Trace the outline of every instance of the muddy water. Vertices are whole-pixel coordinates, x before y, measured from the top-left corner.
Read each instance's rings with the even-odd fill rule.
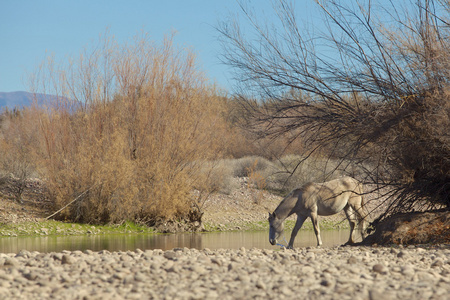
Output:
[[[88,249],[94,251],[106,250],[113,251],[123,251],[139,249],[143,250],[152,249],[159,249],[166,250],[183,247],[201,249],[208,248],[212,250],[221,248],[228,249],[237,249],[244,247],[247,249],[253,248],[268,249],[276,249],[280,248],[269,244],[268,237],[268,232],[260,231],[255,232],[236,232],[202,233],[164,234],[137,234],[103,235],[67,236],[31,237],[4,237],[0,238],[0,253],[16,253],[22,250],[45,252],[58,252],[64,250],[74,251],[79,250],[83,251]],[[346,242],[348,238],[348,230],[330,230],[328,231],[322,231],[321,234],[324,246],[333,246],[342,244]],[[295,247],[316,246],[316,238],[313,231],[305,230],[301,230],[297,236],[295,243]],[[284,241],[279,242],[283,244],[288,244]],[[288,232],[286,239],[291,235]]]

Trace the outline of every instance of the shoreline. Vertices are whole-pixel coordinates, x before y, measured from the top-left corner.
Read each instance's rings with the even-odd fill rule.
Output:
[[[143,234],[182,233],[202,232],[206,233],[244,231],[265,231],[269,229],[267,220],[257,220],[252,222],[248,221],[222,224],[209,223],[203,224],[204,229],[195,231],[183,230],[168,232],[161,231],[154,227],[149,227],[130,222],[126,222],[120,225],[95,225],[76,223],[68,223],[60,221],[50,220],[35,220],[31,221],[6,224],[0,224],[0,237],[28,237],[61,236],[84,235],[124,234]],[[349,229],[346,223],[342,224],[344,222],[333,220],[329,221],[322,219],[320,223],[321,230],[345,230]],[[295,224],[295,220],[290,218],[285,223],[285,231],[290,232]],[[312,224],[308,218],[301,230],[313,230]]]
[[[15,200],[0,193],[0,236],[37,236],[60,235],[96,234],[111,233],[168,233],[201,231],[212,232],[268,230],[267,213],[274,210],[283,197],[264,190],[259,190],[249,185],[246,178],[235,178],[236,188],[228,194],[216,193],[212,194],[202,205],[203,216],[201,225],[197,227],[181,222],[168,222],[167,226],[149,227],[131,222],[125,222],[120,225],[97,225],[70,223],[45,219],[54,212],[49,209],[49,203],[41,196],[27,194],[22,204],[18,204]],[[334,229],[343,229],[348,228],[348,224],[343,213],[337,215],[320,219],[321,230]],[[295,218],[291,217],[287,221],[287,229],[290,230],[294,226]],[[312,230],[312,223],[307,219],[303,228]]]

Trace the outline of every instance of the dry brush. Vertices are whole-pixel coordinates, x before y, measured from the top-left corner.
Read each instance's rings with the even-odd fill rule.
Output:
[[[50,95],[45,107],[36,107],[33,114],[34,126],[38,128],[39,154],[35,162],[48,187],[49,196],[53,201],[56,210],[63,208],[57,216],[74,221],[94,223],[119,222],[130,220],[152,223],[162,220],[179,220],[200,221],[201,214],[196,203],[198,196],[191,192],[197,188],[203,193],[208,193],[208,187],[203,184],[206,180],[207,172],[200,172],[206,161],[218,157],[224,144],[224,106],[218,91],[209,83],[203,73],[199,70],[192,52],[174,45],[172,36],[166,38],[160,45],[152,42],[146,34],[137,35],[129,44],[120,45],[107,34],[94,47],[86,49],[78,58],[67,62],[56,62],[51,56],[44,61],[30,80],[32,92]]]

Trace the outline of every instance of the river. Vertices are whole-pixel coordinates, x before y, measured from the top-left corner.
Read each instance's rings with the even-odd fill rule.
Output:
[[[158,249],[167,250],[175,248],[215,249],[237,249],[244,247],[248,249],[252,248],[269,249],[277,249],[277,246],[272,246],[268,240],[268,232],[262,231],[257,231],[253,232],[234,232],[200,233],[158,234],[119,234],[97,235],[67,236],[25,237],[0,237],[0,253],[16,253],[22,250],[44,252],[58,252],[64,250],[74,251],[79,250],[83,251],[86,250],[98,251],[102,250],[115,251],[125,251],[139,249],[143,250],[152,249]],[[321,231],[323,246],[333,246],[342,244],[346,242],[348,238],[348,230],[329,230],[325,231]],[[297,236],[295,243],[295,247],[316,246],[316,238],[314,232],[309,230],[301,230]],[[279,242],[283,244],[288,244],[284,241]],[[286,239],[291,235],[288,232]]]

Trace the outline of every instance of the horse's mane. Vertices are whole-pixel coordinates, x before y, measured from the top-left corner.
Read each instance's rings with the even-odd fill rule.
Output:
[[[283,199],[275,210],[274,213],[281,218],[285,218],[292,214],[293,209],[297,203],[299,194],[303,192],[305,187],[304,185],[304,187],[297,189],[295,189],[292,191]]]
[[[313,182],[309,182],[305,184],[300,188],[297,190],[301,190],[299,191],[303,192],[309,188],[311,186],[315,184]]]

